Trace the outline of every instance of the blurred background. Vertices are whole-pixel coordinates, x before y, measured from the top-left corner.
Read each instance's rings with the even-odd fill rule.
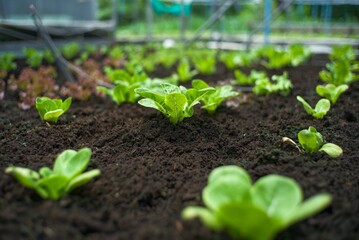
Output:
[[[290,43],[347,44],[358,45],[359,33],[359,0],[60,0],[0,0],[0,37],[1,45],[0,50],[13,50],[25,42],[36,46],[39,36],[29,10],[29,5],[34,4],[40,17],[51,37],[58,42],[67,41],[94,41],[104,42],[108,41],[133,42],[156,41],[163,40],[168,38],[185,41],[207,40],[261,44],[266,43]]]

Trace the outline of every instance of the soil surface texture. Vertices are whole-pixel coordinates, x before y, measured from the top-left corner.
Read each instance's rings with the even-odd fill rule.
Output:
[[[315,56],[302,66],[277,70],[266,70],[268,74],[281,74],[285,69],[293,83],[293,92],[288,96],[273,95],[267,96],[242,95],[240,105],[235,101],[224,103],[214,115],[209,115],[197,106],[194,116],[174,126],[157,111],[134,104],[116,105],[108,99],[92,99],[87,102],[74,102],[70,109],[56,125],[49,126],[42,122],[35,108],[26,111],[18,109],[15,97],[0,103],[0,239],[172,239],[196,240],[201,239],[230,239],[225,233],[218,233],[208,230],[198,220],[183,222],[180,217],[182,209],[189,205],[202,205],[201,193],[206,184],[208,175],[214,168],[225,165],[237,165],[246,169],[254,180],[268,174],[280,174],[294,178],[302,187],[305,198],[324,191],[333,195],[332,205],[319,214],[292,226],[277,236],[277,240],[353,240],[359,237],[359,161],[358,149],[359,143],[359,84],[354,82],[322,120],[317,120],[308,115],[296,99],[299,94],[313,106],[320,98],[315,92],[316,85],[321,84],[318,74],[329,60],[326,56]],[[34,191],[24,188],[11,176],[4,173],[5,168],[12,165],[30,168],[36,170],[43,166],[51,167],[57,155],[67,149],[78,149],[89,146],[93,152],[89,169],[99,168],[102,172],[100,176],[58,201],[42,200]],[[344,148],[343,156],[334,159],[323,153],[308,155],[299,153],[295,147],[281,141],[284,136],[297,141],[297,132],[313,125],[327,140]],[[210,76],[196,76],[213,84],[233,78],[233,72],[218,64],[217,73]],[[249,74],[251,69],[264,70],[260,65],[240,69]],[[160,77],[165,74],[159,69],[151,75]]]

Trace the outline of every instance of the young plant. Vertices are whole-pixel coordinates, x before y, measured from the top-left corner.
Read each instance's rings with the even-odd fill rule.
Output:
[[[142,68],[136,70],[133,76],[126,71],[122,69],[117,69],[113,70],[110,68],[105,68],[105,72],[107,76],[110,80],[116,84],[115,88],[110,89],[105,87],[99,86],[96,89],[100,91],[111,97],[114,102],[119,105],[125,102],[133,103],[137,101],[138,97],[134,90],[140,87],[142,83],[143,83],[149,78],[142,70]]]
[[[253,184],[250,176],[244,169],[237,166],[223,166],[215,169],[209,174],[207,186],[202,190],[202,197],[205,207],[195,206],[188,206],[182,212],[182,218],[185,220],[190,220],[197,217],[209,228],[216,231],[226,231],[235,239],[266,240],[272,240],[281,231],[298,222],[318,213],[327,207],[331,202],[331,195],[324,193],[315,195],[304,201],[302,189],[296,181],[288,177],[273,174],[262,177]]]
[[[310,49],[308,47],[304,47],[303,45],[296,44],[294,45],[290,45],[288,50],[290,57],[290,65],[295,67],[298,66],[304,62],[310,57],[311,53]]]
[[[251,55],[247,52],[240,52],[230,51],[228,52],[223,52],[220,57],[220,61],[224,63],[228,69],[232,70],[233,69],[238,66],[249,66],[251,63],[252,59]]]
[[[80,51],[81,47],[80,46],[77,42],[72,42],[65,44],[62,48],[62,53],[65,58],[69,60],[69,59],[73,59]]]
[[[29,66],[33,68],[37,68],[41,65],[43,57],[44,56],[42,52],[40,52],[33,48],[25,48],[23,51],[24,54],[26,58],[26,62]]]
[[[310,115],[317,119],[322,119],[327,113],[330,109],[330,101],[326,99],[320,99],[317,103],[314,109],[300,96],[297,96],[297,100],[302,104],[306,112]]]
[[[156,89],[143,88],[139,88],[135,89],[135,92],[144,98],[139,101],[138,103],[143,106],[151,108],[157,109],[169,119],[171,123],[176,124],[184,119],[193,115],[194,111],[193,107],[197,104],[208,94],[215,91],[215,89],[211,87],[199,90],[195,89],[187,89],[181,85],[180,87],[167,83],[161,85],[162,89],[159,91]]]
[[[83,148],[78,151],[68,150],[63,151],[56,159],[54,163],[53,170],[47,167],[43,167],[37,172],[27,168],[17,167],[10,167],[6,168],[5,172],[12,175],[23,185],[28,188],[33,189],[44,199],[56,200],[71,192],[73,190],[87,183],[95,177],[100,175],[100,170],[96,169],[82,173],[87,167],[90,160],[91,152],[90,148]]]
[[[356,56],[355,50],[354,50],[352,46],[348,45],[339,45],[337,46],[333,46],[332,51],[332,52],[329,57],[331,61],[342,60],[348,61],[351,62],[355,60]]]
[[[307,129],[301,130],[298,134],[298,139],[300,144],[302,148],[299,147],[294,141],[289,138],[285,137],[283,139],[284,142],[289,142],[294,145],[295,145],[297,149],[301,152],[304,150],[306,153],[311,154],[320,151],[327,153],[330,157],[336,158],[342,155],[343,151],[338,145],[331,143],[324,143],[324,141],[323,136],[313,127],[311,126]]]
[[[336,103],[340,95],[346,91],[349,88],[348,85],[344,84],[337,86],[336,86],[332,84],[328,84],[326,85],[318,85],[316,88],[316,90],[317,94],[321,96],[326,98],[326,99],[330,100],[331,103]]]
[[[39,97],[37,98],[36,99],[36,108],[41,118],[47,122],[55,123],[57,122],[59,117],[67,111],[70,107],[72,102],[72,98],[71,97],[67,98],[64,102],[62,99],[51,99],[47,97]]]
[[[192,70],[191,72],[191,67],[189,62],[187,58],[182,58],[177,68],[177,71],[180,81],[184,81],[182,82],[188,81],[195,75],[199,72],[195,70]]]
[[[356,74],[352,71],[357,70],[358,67],[354,65],[351,65],[349,61],[339,59],[337,61],[330,63],[326,65],[327,70],[324,70],[320,71],[319,75],[322,80],[329,83],[333,84],[337,86],[345,84],[350,84],[355,81],[359,79],[359,75]]]
[[[234,96],[238,96],[238,92],[233,91],[233,87],[228,85],[225,86],[219,86],[215,87],[215,91],[206,95],[201,101],[205,104],[201,107],[205,109],[206,109],[209,114],[213,114],[220,105],[224,100]],[[201,80],[193,80],[192,82],[192,86],[193,88],[198,90],[199,91],[203,89],[207,89],[211,87],[205,82]]]
[[[256,80],[267,78],[266,73],[262,71],[260,71],[252,70],[248,76],[247,77],[244,73],[237,69],[237,70],[234,71],[234,75],[237,83],[241,85],[250,85],[255,84]]]
[[[272,78],[272,82],[270,81],[268,77],[262,78],[255,81],[255,85],[253,88],[253,92],[257,95],[268,95],[274,93],[278,93],[283,96],[287,96],[290,92],[292,88],[292,84],[290,80],[288,78],[287,72],[284,72],[283,75],[273,75]]]
[[[53,64],[55,63],[55,58],[52,53],[50,49],[47,48],[43,53],[43,55],[45,59],[48,63]]]
[[[216,60],[214,55],[210,54],[207,55],[201,54],[197,55],[196,54],[193,58],[193,62],[195,66],[196,70],[198,70],[199,73],[206,74],[213,74],[216,70]]]
[[[4,75],[7,75],[8,73],[9,72],[15,69],[16,69],[17,65],[15,61],[15,57],[14,54],[10,53],[2,53],[0,57],[0,72],[4,72]]]

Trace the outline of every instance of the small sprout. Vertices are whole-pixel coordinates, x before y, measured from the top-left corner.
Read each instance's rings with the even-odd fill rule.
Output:
[[[163,83],[160,90],[156,88],[155,89],[145,88],[139,88],[135,89],[135,92],[144,98],[139,101],[138,103],[143,106],[156,109],[169,118],[170,122],[174,124],[183,121],[184,118],[190,117],[193,115],[194,111],[193,107],[197,104],[208,94],[215,91],[215,89],[211,87],[199,90],[193,88],[191,89],[187,89],[182,86],[179,87],[175,85],[167,83]]]
[[[202,197],[205,207],[195,206],[188,206],[182,212],[182,218],[185,220],[190,220],[197,217],[209,228],[216,231],[225,230],[235,239],[267,240],[271,240],[281,231],[296,223],[320,212],[328,206],[331,202],[332,197],[328,194],[324,193],[315,195],[304,201],[303,200],[303,193],[301,188],[296,181],[288,177],[273,174],[262,177],[253,184],[250,176],[244,169],[237,166],[223,166],[215,169],[209,174],[207,186],[202,190]]]
[[[14,54],[10,53],[2,53],[0,59],[0,71],[2,71],[6,73],[6,74],[12,70],[16,69],[17,65],[15,61],[15,57]]]
[[[193,62],[195,66],[196,70],[198,70],[199,73],[206,74],[213,74],[216,70],[216,60],[214,55],[212,54],[198,54],[193,57]]]
[[[320,71],[319,75],[322,80],[328,83],[330,83],[336,86],[339,86],[345,84],[350,84],[355,81],[359,79],[359,75],[356,75],[353,71],[358,67],[355,65],[351,65],[351,62],[350,62],[346,60],[339,59],[334,62],[326,64],[326,70],[324,70]]]
[[[52,64],[56,63],[55,62],[55,58],[52,53],[50,49],[46,48],[48,49],[45,49],[44,54],[43,52],[45,60],[49,63]]]
[[[73,190],[87,183],[92,179],[100,174],[100,170],[96,169],[82,173],[87,167],[90,160],[91,152],[90,148],[83,148],[78,151],[70,150],[65,150],[56,158],[53,169],[43,167],[37,172],[27,168],[17,167],[10,167],[6,168],[5,172],[12,175],[23,185],[28,188],[33,189],[44,199],[56,200],[67,194]]]
[[[262,71],[260,71],[252,70],[249,75],[250,76],[246,76],[244,73],[237,69],[237,70],[234,71],[234,75],[237,83],[241,85],[250,85],[255,84],[256,80],[262,79],[267,77],[266,73]]]
[[[255,81],[255,85],[253,88],[253,93],[257,95],[268,95],[274,93],[278,93],[283,96],[287,96],[290,92],[292,88],[293,87],[291,82],[288,78],[288,76],[287,72],[284,72],[283,75],[278,75],[280,76],[274,75],[272,77],[272,81],[270,81],[268,77],[261,78]]]
[[[196,70],[192,70],[191,72],[190,65],[190,64],[187,58],[182,58],[177,68],[177,71],[180,81],[184,81],[183,82],[191,80],[192,77],[198,73]]]
[[[301,130],[298,134],[298,139],[301,146],[304,151],[309,154],[312,154],[316,152],[321,151],[325,152],[330,156],[334,158],[336,158],[342,155],[343,151],[339,146],[332,143],[325,143],[324,145],[324,141],[323,136],[313,127],[311,126],[307,129]],[[301,148],[294,141],[289,138],[285,137],[282,138],[283,142],[288,142],[292,144],[301,152],[302,152]]]
[[[345,92],[349,88],[348,85],[344,84],[337,86],[336,86],[332,84],[329,84],[325,85],[318,85],[316,88],[316,90],[317,94],[328,99],[332,104],[336,103],[340,95]]]
[[[201,107],[205,109],[206,109],[209,114],[213,114],[223,101],[228,98],[239,95],[238,94],[238,92],[233,91],[233,90],[232,86],[226,85],[228,86],[219,86],[215,87],[215,91],[211,93],[206,95],[201,101],[205,104]],[[193,80],[192,82],[192,86],[193,88],[198,90],[199,91],[203,89],[207,89],[211,87],[205,82],[201,80]]]
[[[42,60],[44,56],[42,52],[40,52],[33,48],[25,48],[23,51],[24,54],[26,58],[26,62],[30,67],[35,68],[39,67],[42,63]]]
[[[330,101],[326,99],[320,99],[317,103],[314,109],[300,96],[297,96],[297,100],[302,104],[306,112],[310,115],[317,119],[322,119],[327,113],[330,109]]]
[[[36,100],[36,108],[41,118],[47,122],[55,123],[57,122],[59,117],[67,111],[70,107],[72,102],[72,98],[71,97],[67,98],[64,102],[62,99],[51,99],[47,97],[37,97]]]
[[[77,42],[72,42],[65,44],[62,48],[62,53],[65,58],[69,60],[74,58],[80,51],[81,47],[80,46]]]

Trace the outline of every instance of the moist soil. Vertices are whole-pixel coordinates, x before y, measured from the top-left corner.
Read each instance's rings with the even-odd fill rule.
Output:
[[[320,82],[318,74],[328,60],[326,56],[314,56],[311,60],[299,67],[285,69],[294,85],[292,93],[286,97],[276,95],[264,96],[242,95],[240,105],[235,100],[222,105],[212,117],[197,106],[194,116],[174,126],[157,111],[134,104],[125,104],[118,106],[106,99],[92,99],[87,102],[74,102],[68,113],[61,117],[58,124],[49,126],[42,122],[34,108],[26,111],[18,109],[15,98],[1,102],[0,111],[0,213],[0,239],[187,239],[230,239],[225,233],[218,233],[208,230],[197,220],[186,222],[181,220],[181,210],[187,205],[202,205],[201,194],[211,170],[222,165],[237,165],[246,169],[254,180],[268,174],[280,174],[294,178],[303,188],[305,198],[321,192],[327,192],[333,195],[333,202],[326,210],[283,231],[276,239],[287,240],[345,240],[359,239],[359,158],[358,154],[359,136],[359,82],[351,85],[349,90],[342,95],[323,120],[312,119],[294,97],[301,95],[313,105],[319,100],[314,88]],[[42,200],[34,191],[24,188],[12,177],[4,173],[4,169],[11,165],[31,168],[36,170],[43,166],[51,166],[57,155],[66,149],[78,149],[89,146],[93,152],[89,169],[99,168],[102,174],[91,182],[58,201]],[[312,125],[322,133],[326,140],[343,147],[344,155],[334,160],[322,152],[311,155],[301,154],[293,146],[282,142],[282,137],[289,137],[297,141],[296,133]],[[212,83],[229,80],[233,73],[219,64],[216,73],[211,76],[197,76]],[[153,75],[161,77],[166,74],[159,68]],[[284,72],[267,70],[270,75]],[[247,74],[253,68],[243,68]],[[258,70],[265,70],[260,66],[254,66]]]

